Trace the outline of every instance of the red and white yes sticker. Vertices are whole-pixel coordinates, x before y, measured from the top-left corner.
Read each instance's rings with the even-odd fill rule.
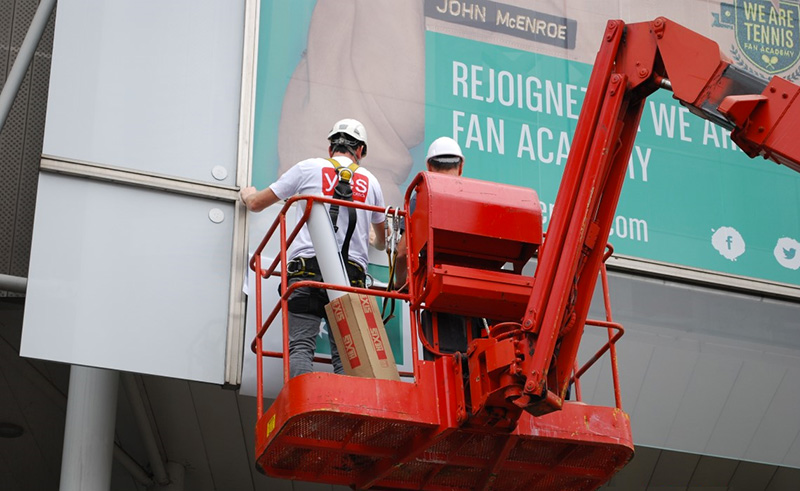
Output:
[[[365,202],[367,197],[367,193],[369,188],[369,181],[367,177],[359,174],[354,174],[351,180],[354,201]],[[332,197],[334,193],[334,190],[338,182],[338,176],[334,168],[326,167],[322,169],[322,190],[324,195]]]

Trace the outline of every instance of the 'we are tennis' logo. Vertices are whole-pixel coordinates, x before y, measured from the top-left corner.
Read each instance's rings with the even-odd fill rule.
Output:
[[[800,59],[800,6],[797,0],[785,0],[778,2],[767,0],[734,0],[734,3],[720,3],[720,13],[713,13],[714,21],[713,26],[734,29],[736,46],[732,47],[731,54],[735,64],[750,71],[755,72],[748,64],[753,65],[764,73],[755,73],[762,78],[789,71]],[[783,74],[784,78],[792,80],[800,77],[800,69],[788,74]]]

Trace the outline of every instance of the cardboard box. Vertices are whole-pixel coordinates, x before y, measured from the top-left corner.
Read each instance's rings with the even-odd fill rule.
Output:
[[[329,324],[346,374],[361,377],[394,380],[400,380],[397,368],[375,298],[371,296],[350,293],[336,299],[325,306]]]

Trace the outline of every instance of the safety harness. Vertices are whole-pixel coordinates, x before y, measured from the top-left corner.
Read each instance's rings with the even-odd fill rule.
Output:
[[[333,198],[353,202],[353,196],[351,180],[360,166],[354,161],[346,167],[331,157],[329,160],[333,165],[338,177],[338,181],[333,194]],[[354,232],[357,218],[355,208],[348,207],[348,213],[349,217],[348,226],[341,250],[342,256],[346,261],[349,257],[349,249],[350,241]],[[334,227],[334,231],[338,233],[338,227],[339,205],[332,204],[329,211],[331,221]]]
[[[326,317],[325,306],[330,302],[326,290],[312,287],[305,287],[295,291],[288,299],[289,311],[295,313],[310,313],[320,317]],[[287,263],[287,276],[291,283],[294,279],[303,280],[312,280],[321,281],[321,272],[316,257],[307,258],[299,257]],[[360,265],[353,261],[347,260],[345,264],[346,270],[351,286],[363,288],[365,285],[366,273]],[[280,284],[277,290],[281,293]]]

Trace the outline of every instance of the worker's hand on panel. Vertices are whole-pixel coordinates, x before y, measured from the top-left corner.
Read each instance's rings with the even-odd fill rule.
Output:
[[[251,200],[253,196],[257,193],[257,189],[252,186],[241,188],[240,193],[240,197],[244,205],[250,210],[250,206],[247,200]]]
[[[242,200],[242,203],[246,206],[248,210],[253,211],[258,211],[253,208],[253,200],[258,192],[258,189],[255,188],[255,186],[248,186],[239,190],[239,196]]]

